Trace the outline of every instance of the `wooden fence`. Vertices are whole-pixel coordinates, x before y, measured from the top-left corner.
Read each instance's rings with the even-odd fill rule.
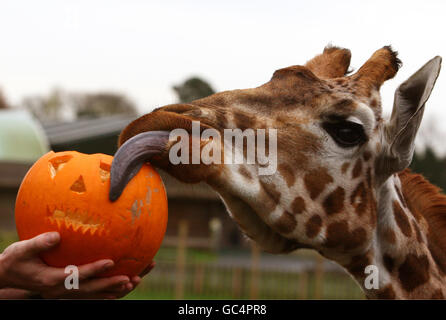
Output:
[[[276,270],[269,268],[263,268],[261,263],[262,255],[260,249],[254,244],[251,249],[249,263],[233,266],[219,263],[218,259],[210,261],[195,261],[187,258],[188,244],[194,241],[189,241],[187,220],[179,222],[179,229],[175,256],[171,259],[156,259],[157,265],[151,273],[128,298],[155,299],[363,299],[364,296],[356,283],[352,280],[350,276],[341,270],[324,270],[324,259],[318,255],[312,256],[314,267],[308,270],[292,271]]]

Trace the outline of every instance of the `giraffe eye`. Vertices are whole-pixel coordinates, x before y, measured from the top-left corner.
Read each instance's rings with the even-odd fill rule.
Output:
[[[339,122],[326,122],[322,124],[324,128],[330,135],[334,139],[336,143],[342,147],[346,148],[355,146],[360,144],[366,141],[366,136],[363,128],[360,124],[353,122],[344,120]]]

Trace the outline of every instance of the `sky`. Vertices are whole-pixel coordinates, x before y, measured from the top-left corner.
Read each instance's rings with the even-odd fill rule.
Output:
[[[126,95],[135,102],[141,113],[147,113],[156,107],[177,102],[171,87],[192,76],[202,77],[218,91],[255,87],[268,81],[276,69],[305,62],[322,51],[325,45],[330,44],[348,48],[352,51],[351,65],[356,71],[377,49],[390,44],[398,53],[404,65],[395,78],[386,82],[381,90],[385,114],[390,114],[395,88],[435,55],[446,57],[446,42],[443,37],[446,27],[446,0],[397,1],[323,1],[319,0],[295,1],[244,1],[240,0],[200,1],[85,0],[69,1],[43,0],[36,1],[2,0],[0,4],[0,87],[10,104],[18,105],[26,95],[46,95],[55,87],[71,92],[117,91]],[[446,144],[442,143],[446,130],[442,121],[446,116],[446,75],[441,73],[427,106],[419,140],[427,136],[440,153],[446,153]]]

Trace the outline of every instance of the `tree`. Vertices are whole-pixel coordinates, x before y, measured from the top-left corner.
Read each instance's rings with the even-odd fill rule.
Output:
[[[197,77],[192,77],[183,82],[183,84],[177,86],[173,86],[173,90],[175,91],[178,97],[180,103],[187,103],[192,101],[198,99],[206,97],[215,93],[212,87],[205,81]]]
[[[64,107],[64,102],[66,95],[62,90],[58,89],[53,89],[48,96],[33,96],[25,97],[22,102],[22,105],[41,121],[61,121],[63,116],[62,112],[62,108]]]
[[[48,96],[33,96],[27,97],[23,100],[22,105],[35,115],[41,122],[58,121],[67,120],[67,115],[71,118],[95,118],[118,114],[124,114],[132,116],[137,116],[137,110],[135,106],[128,98],[121,94],[105,92],[99,93],[69,93],[55,88]]]
[[[103,92],[104,93],[84,94],[72,94],[71,97],[72,106],[77,117],[80,118],[95,118],[119,114],[123,114],[133,116],[137,116],[137,110],[135,106],[128,98],[123,95],[115,93]]]
[[[432,183],[436,185],[442,189],[442,190],[446,190],[446,158],[437,156],[433,149],[428,145],[425,150],[424,154],[420,153],[415,153],[412,162],[410,166],[411,170],[424,176]]]
[[[9,107],[8,103],[7,103],[6,99],[1,91],[0,92],[0,109],[8,109]]]

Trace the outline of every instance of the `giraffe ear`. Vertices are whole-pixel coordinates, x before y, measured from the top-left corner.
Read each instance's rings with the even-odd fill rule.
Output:
[[[437,56],[429,61],[408,79],[398,87],[395,93],[394,100],[394,104],[390,122],[386,129],[386,137],[388,137],[389,146],[386,156],[387,166],[391,171],[390,173],[398,172],[408,167],[411,163],[414,151],[414,145],[415,139],[423,114],[425,104],[429,97],[432,91],[441,68],[441,57]]]

